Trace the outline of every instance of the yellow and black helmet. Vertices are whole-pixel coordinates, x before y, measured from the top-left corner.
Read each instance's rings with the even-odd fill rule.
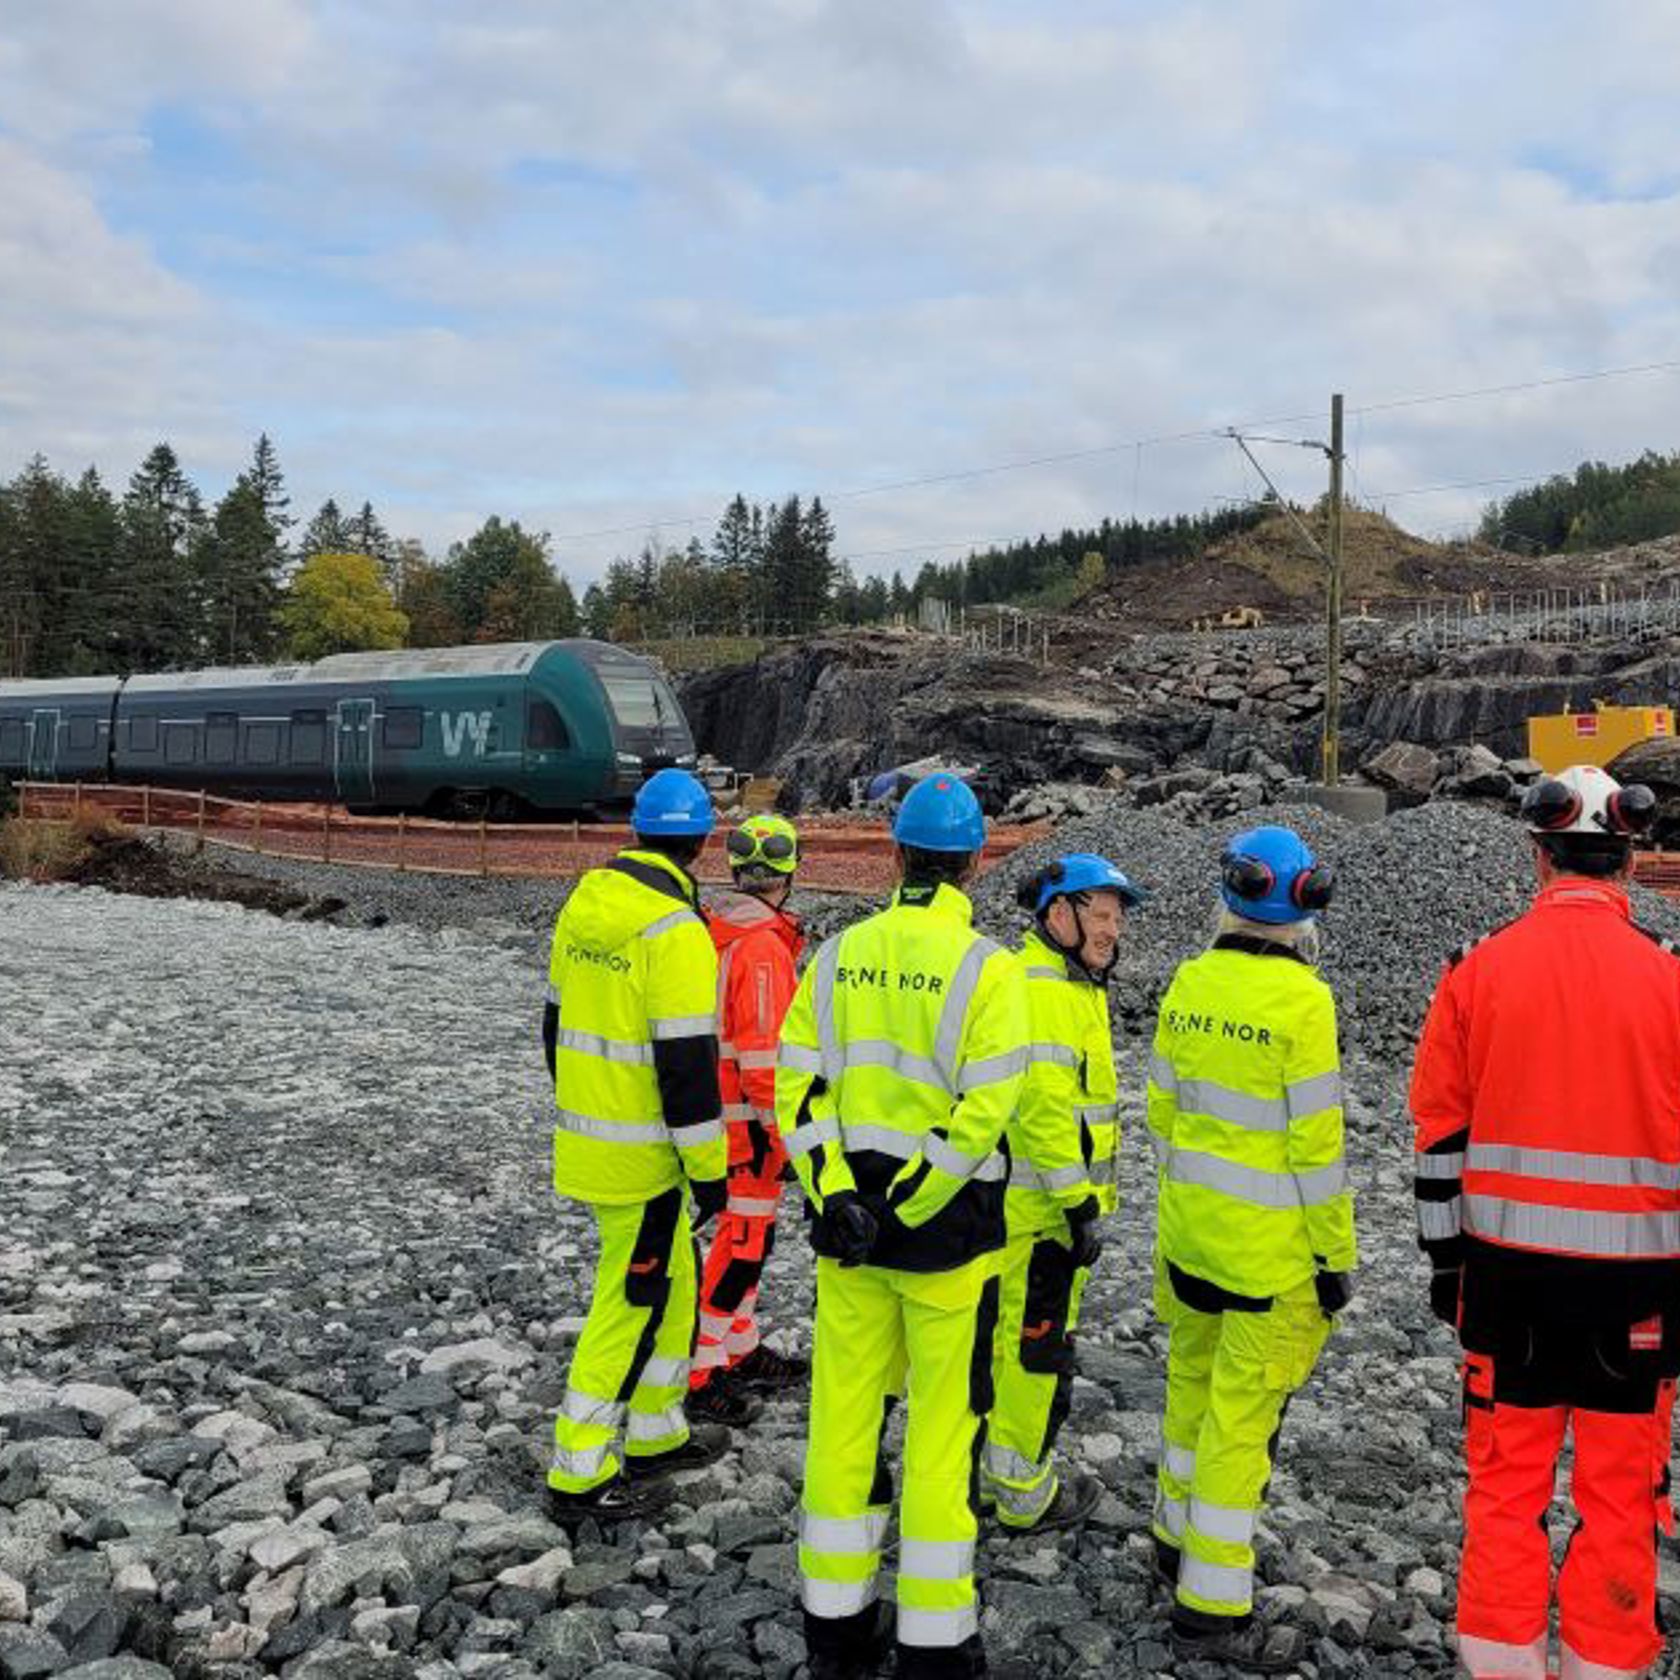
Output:
[[[799,858],[799,840],[794,824],[772,813],[750,816],[730,833],[727,840],[727,850],[731,868],[737,875],[752,878],[791,877],[797,869]]]

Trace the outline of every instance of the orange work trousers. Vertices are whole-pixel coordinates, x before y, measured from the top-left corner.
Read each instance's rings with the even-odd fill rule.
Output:
[[[1557,1461],[1568,1430],[1573,1427],[1575,1458],[1571,1492],[1578,1517],[1557,1582],[1562,1658],[1557,1680],[1630,1680],[1645,1675],[1663,1647],[1656,1613],[1657,1528],[1672,1529],[1668,1476],[1674,1382],[1658,1383],[1655,1405],[1641,1412],[1610,1412],[1565,1405],[1520,1406],[1494,1400],[1492,1359],[1468,1352],[1464,1369],[1468,1471],[1457,1624],[1461,1662],[1474,1680],[1546,1680],[1551,1551],[1545,1518],[1554,1494]]]
[[[741,1123],[732,1121],[727,1206],[718,1223],[702,1272],[696,1345],[691,1368],[691,1388],[701,1388],[714,1373],[736,1365],[760,1345],[756,1311],[761,1275],[774,1247],[774,1226],[787,1156],[777,1133],[769,1132],[742,1152],[734,1135]]]

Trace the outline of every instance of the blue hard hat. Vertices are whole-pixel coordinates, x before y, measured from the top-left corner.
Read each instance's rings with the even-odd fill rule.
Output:
[[[1125,873],[1107,859],[1092,853],[1070,853],[1055,859],[1033,878],[1037,889],[1033,910],[1041,914],[1055,898],[1086,892],[1111,891],[1117,893],[1122,904],[1131,907],[1141,903],[1146,895]]]
[[[892,823],[892,838],[900,845],[936,852],[955,853],[977,853],[985,845],[986,822],[976,795],[960,777],[948,772],[936,772],[921,779],[907,792]]]
[[[711,798],[703,785],[693,774],[680,769],[668,768],[658,772],[644,783],[636,795],[631,814],[631,826],[637,834],[652,837],[705,837],[712,831],[715,819]]]
[[[1308,845],[1292,830],[1278,826],[1263,826],[1241,833],[1229,840],[1221,861],[1221,891],[1226,906],[1240,917],[1263,923],[1284,924],[1305,920],[1329,905],[1333,889],[1333,875],[1328,866],[1318,863]]]

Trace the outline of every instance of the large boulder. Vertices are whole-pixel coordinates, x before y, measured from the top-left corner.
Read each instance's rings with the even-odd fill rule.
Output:
[[[1381,788],[1427,797],[1433,788],[1439,773],[1439,757],[1433,749],[1408,741],[1394,741],[1365,760],[1361,768],[1368,779]]]

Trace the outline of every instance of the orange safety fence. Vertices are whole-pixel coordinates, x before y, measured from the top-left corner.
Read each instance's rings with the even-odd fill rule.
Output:
[[[408,816],[382,817],[352,816],[339,806],[234,800],[191,790],[76,783],[18,783],[19,816],[40,821],[110,820],[142,830],[160,830],[194,835],[198,842],[255,854],[395,871],[487,876],[571,877],[607,861],[632,839],[627,825],[570,821],[535,824],[442,821]],[[875,894],[887,890],[896,877],[893,849],[883,826],[827,816],[801,820],[801,885],[813,890]],[[982,859],[985,868],[1048,832],[1048,824],[993,826]],[[699,862],[699,878],[713,883],[729,879],[723,847],[713,844]]]
[[[1680,899],[1680,853],[1669,853],[1642,851],[1634,855],[1634,878],[1639,884],[1669,897]]]

